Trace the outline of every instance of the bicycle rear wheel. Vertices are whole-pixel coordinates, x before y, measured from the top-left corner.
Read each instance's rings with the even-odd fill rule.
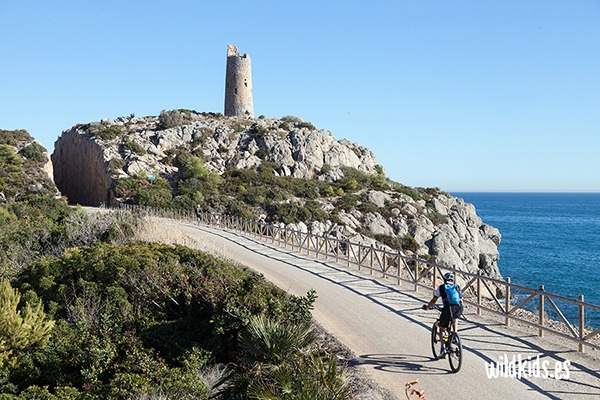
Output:
[[[462,363],[462,345],[458,333],[454,332],[450,332],[449,341],[448,357],[451,370],[456,373],[460,370]]]
[[[441,344],[439,340],[439,321],[436,321],[433,325],[431,331],[431,346],[434,359],[438,359],[441,353]]]

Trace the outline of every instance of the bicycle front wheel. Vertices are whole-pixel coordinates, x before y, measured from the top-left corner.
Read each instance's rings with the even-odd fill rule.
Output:
[[[436,321],[433,325],[431,331],[431,346],[434,359],[438,359],[441,353],[441,344],[439,338],[439,321]]]
[[[460,370],[462,363],[462,346],[459,335],[455,332],[451,332],[449,338],[449,342],[448,357],[451,370],[456,373]]]

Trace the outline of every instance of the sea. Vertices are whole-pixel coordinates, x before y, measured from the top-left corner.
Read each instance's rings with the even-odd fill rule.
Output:
[[[536,289],[543,285],[545,291],[575,300],[580,295],[584,295],[584,301],[600,306],[600,193],[464,193],[450,193],[474,205],[483,222],[499,229],[502,239],[498,248],[500,255],[498,266],[503,277],[511,277],[511,283]],[[567,302],[557,302],[557,305],[571,323],[578,325],[578,308]],[[600,328],[600,311],[587,310],[585,314],[585,327]],[[539,303],[535,300],[528,303],[526,308],[536,311]],[[553,308],[548,303],[546,311],[557,319]]]

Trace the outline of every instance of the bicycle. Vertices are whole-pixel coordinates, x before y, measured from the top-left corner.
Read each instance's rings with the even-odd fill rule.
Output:
[[[447,354],[449,362],[450,368],[454,374],[460,370],[462,363],[462,346],[459,335],[452,327],[452,323],[450,324],[450,328],[446,329],[444,336],[446,351],[444,355],[441,354],[442,345],[439,339],[439,329],[440,315],[434,323],[431,330],[431,346],[433,355],[436,360],[444,358]],[[441,316],[442,307],[438,305],[434,305],[433,308],[439,311]]]

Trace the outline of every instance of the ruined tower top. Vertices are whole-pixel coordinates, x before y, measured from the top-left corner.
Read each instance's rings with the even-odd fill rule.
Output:
[[[226,79],[225,98],[225,108],[224,112],[225,116],[234,116],[254,118],[252,90],[251,63],[250,57],[246,54],[240,55],[236,45],[229,43],[227,51]]]

